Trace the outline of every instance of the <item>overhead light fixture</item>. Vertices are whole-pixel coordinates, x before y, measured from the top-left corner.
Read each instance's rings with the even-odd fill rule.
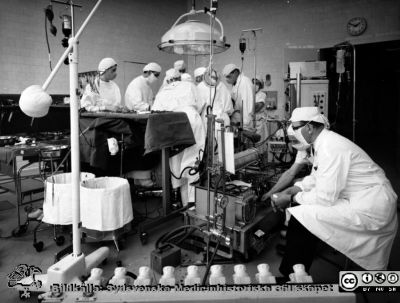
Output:
[[[169,53],[183,55],[209,55],[210,51],[215,54],[226,51],[231,46],[226,43],[226,39],[224,36],[223,26],[219,19],[215,17],[216,8],[214,8],[195,11],[193,2],[192,9],[187,13],[180,16],[169,30],[161,37],[161,43],[157,46],[161,50]],[[188,20],[184,23],[178,24],[185,17],[203,13],[208,15],[220,25],[220,31],[207,24],[194,20]]]

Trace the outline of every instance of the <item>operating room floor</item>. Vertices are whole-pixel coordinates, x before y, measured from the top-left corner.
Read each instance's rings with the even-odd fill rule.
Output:
[[[15,302],[19,300],[17,291],[7,288],[7,276],[18,264],[34,265],[40,267],[44,273],[54,261],[54,255],[71,242],[68,233],[64,234],[66,239],[64,246],[58,247],[53,239],[53,228],[48,228],[38,232],[38,241],[44,241],[44,248],[43,252],[37,252],[33,246],[33,236],[32,232],[37,222],[31,222],[26,234],[18,238],[9,237],[17,224],[16,207],[6,210],[0,211],[0,231],[1,235],[0,248],[0,274],[3,280],[0,287],[0,292],[2,296],[1,302]],[[183,224],[183,217],[177,217],[168,222],[150,230],[147,244],[143,246],[134,227],[124,243],[124,247],[118,254],[112,241],[102,243],[90,241],[82,245],[82,250],[86,255],[103,245],[110,247],[110,254],[106,264],[101,266],[104,270],[104,277],[111,277],[118,260],[130,271],[137,274],[140,266],[150,266],[150,253],[154,248],[156,240],[163,234]],[[273,239],[268,247],[246,264],[248,272],[253,281],[257,269],[257,265],[261,263],[269,263],[272,274],[280,276],[278,268],[280,263],[281,257],[276,253],[275,246],[282,241],[281,237],[277,234]],[[323,259],[318,257],[313,264],[310,272],[315,282],[320,283],[337,283],[339,269]],[[400,261],[398,257],[400,253],[400,240],[398,234],[392,250],[390,265],[393,270],[400,270]],[[345,261],[343,256],[325,247],[323,256],[343,266]],[[223,270],[228,283],[232,283],[233,264],[224,264]],[[388,296],[382,297],[371,296],[368,302],[400,302],[393,300],[398,298]],[[161,206],[159,199],[148,199],[147,204],[148,211],[155,210]],[[0,201],[8,201],[15,205],[15,196],[10,193],[0,194]],[[183,255],[185,259],[194,262],[201,259],[199,255],[184,251]],[[186,268],[179,266],[176,270],[176,275],[179,281],[185,276]],[[144,201],[135,201],[133,205],[135,210],[144,211]],[[21,220],[25,221],[25,213],[21,207]],[[357,297],[357,302],[367,302],[361,297]],[[201,275],[206,270],[204,265],[200,269]],[[36,298],[31,298],[27,302],[36,302]],[[150,216],[156,216],[158,211],[154,211]],[[155,281],[159,279],[159,275],[155,273]],[[40,202],[34,205],[40,207]]]

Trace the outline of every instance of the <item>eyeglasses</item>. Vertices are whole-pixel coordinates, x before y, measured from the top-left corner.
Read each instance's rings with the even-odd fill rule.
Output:
[[[311,121],[306,122],[308,123],[302,122],[301,125],[297,126],[293,126],[293,122],[292,124],[292,128],[294,131],[303,127],[309,124]]]
[[[113,72],[113,73],[117,71],[117,67],[112,68],[108,69],[109,71]]]

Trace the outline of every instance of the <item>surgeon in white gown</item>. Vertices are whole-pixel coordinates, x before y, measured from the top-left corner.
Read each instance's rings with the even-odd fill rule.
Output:
[[[118,85],[113,81],[117,75],[117,64],[115,60],[111,58],[105,58],[100,61],[98,68],[99,75],[93,79],[93,81],[86,86],[80,102],[81,104],[81,108],[84,108],[88,111],[94,112],[107,110],[108,111],[115,111],[122,108],[121,95]]]
[[[160,65],[154,62],[150,62],[143,69],[143,74],[137,77],[130,82],[126,90],[125,95],[125,106],[130,110],[140,111],[144,111],[149,110],[154,100],[154,96],[152,86],[157,82],[159,77],[162,70]]]
[[[232,85],[231,96],[234,103],[234,109],[236,113],[240,114],[240,118],[243,122],[242,124],[245,129],[252,130],[254,125],[253,124],[254,102],[253,86],[250,79],[246,76],[240,71],[239,67],[233,64],[227,64],[223,69],[222,73],[225,79],[228,84]],[[235,119],[231,116],[232,122]]]
[[[313,167],[310,177],[302,182],[298,182],[291,188],[272,197],[273,204],[278,208],[285,209],[291,202],[300,204],[287,209],[292,215],[288,226],[286,251],[280,267],[280,272],[286,276],[292,272],[292,266],[297,263],[305,264],[307,271],[311,265],[317,240],[321,240],[345,255],[360,267],[367,270],[385,270],[388,264],[391,249],[396,233],[398,225],[397,218],[397,197],[383,170],[359,147],[349,140],[332,131],[325,129],[322,118],[316,107],[303,107],[294,109],[291,119],[297,140],[305,144],[312,144],[314,155]]]
[[[210,113],[215,114],[217,119],[223,119],[225,127],[230,125],[230,116],[233,112],[233,106],[231,98],[230,92],[224,83],[220,81],[218,74],[214,69],[210,74],[208,71],[206,71],[207,75],[205,75],[203,81],[197,85],[197,95],[200,100],[200,104],[205,104],[204,108],[202,112],[202,118],[206,127],[207,127],[207,114]]]
[[[159,92],[156,96],[152,109],[156,111],[165,111],[184,112],[186,113],[192,129],[196,143],[180,152],[180,153],[170,158],[170,168],[175,177],[179,177],[182,171],[189,166],[193,167],[197,159],[203,155],[205,140],[205,129],[199,113],[202,108],[196,100],[195,93],[193,89],[193,83],[180,81],[180,73],[174,69],[171,69],[166,72],[166,84]],[[198,180],[200,174],[190,175],[187,168],[182,175],[182,179],[172,178],[172,183],[174,189],[180,187],[183,206],[185,206],[190,202],[195,202],[195,194],[194,187],[189,184]]]

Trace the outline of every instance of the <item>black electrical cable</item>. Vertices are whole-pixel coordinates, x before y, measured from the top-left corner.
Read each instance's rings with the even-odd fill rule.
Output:
[[[155,244],[155,248],[158,249],[161,243],[166,239],[167,239],[176,233],[181,231],[182,229],[186,229],[190,227],[192,228],[199,229],[201,232],[202,230],[200,226],[192,225],[183,225],[168,232],[164,234],[159,238],[157,240]]]
[[[191,228],[191,230],[185,234],[182,238],[178,240],[175,244],[178,245],[182,242],[194,232],[197,228]],[[201,230],[201,227],[203,227],[207,225],[207,223],[203,223],[199,225],[199,226]]]
[[[45,34],[48,51],[48,54],[50,70],[52,71],[51,54],[49,42],[48,36],[47,25],[47,18],[45,14]]]
[[[205,273],[203,277],[203,279],[201,285],[204,286],[209,272],[210,270],[210,268],[215,257],[216,253],[218,250],[221,239],[221,237],[218,237],[217,243],[212,256],[207,265]],[[208,255],[208,250],[207,253]]]
[[[182,179],[183,174],[185,171],[185,170],[189,169],[189,175],[193,176],[194,175],[198,172],[197,169],[191,166],[188,166],[184,168],[181,172],[179,176],[180,177],[176,177],[170,169],[170,171],[171,175],[176,179]]]
[[[155,244],[155,248],[158,249],[160,246],[160,244],[166,242],[164,241],[170,237],[174,236],[178,233],[179,233],[183,230],[184,230],[190,226],[191,225],[183,225],[168,232],[163,234],[162,236],[158,238]]]

